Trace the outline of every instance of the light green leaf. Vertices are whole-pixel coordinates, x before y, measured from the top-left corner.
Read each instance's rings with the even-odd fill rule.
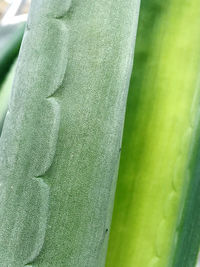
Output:
[[[67,0],[33,0],[29,18],[18,63],[9,111],[7,114],[0,142],[0,253],[0,261],[3,266],[18,267],[29,265],[33,266],[72,267],[104,266],[106,251],[120,151],[126,99],[132,65],[134,44],[138,18],[139,1],[135,0],[98,0],[94,1],[86,0],[71,1]]]
[[[141,8],[134,69],[130,89],[123,142],[122,154],[111,235],[110,239],[107,263],[107,267],[165,267],[169,266],[184,267],[194,266],[198,250],[200,230],[199,225],[200,221],[199,176],[199,132],[198,128],[199,114],[200,90],[199,80],[200,74],[200,4],[198,0],[188,1],[175,0],[171,1],[153,0],[147,1],[143,0]],[[182,217],[183,206],[186,207]],[[194,162],[191,167],[192,157]]]
[[[20,47],[24,31],[25,23],[19,23],[19,24],[4,26],[0,26],[0,84],[1,84],[5,77],[9,69],[13,63],[18,54]]]

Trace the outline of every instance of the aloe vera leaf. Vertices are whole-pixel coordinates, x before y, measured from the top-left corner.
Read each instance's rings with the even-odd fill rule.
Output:
[[[175,253],[173,261],[173,266],[189,267],[193,267],[197,261],[197,256],[199,251],[200,243],[200,166],[200,124],[198,123],[196,134],[193,145],[188,170],[190,174],[190,182],[188,188],[186,192],[186,197],[185,201],[183,200],[184,205],[183,208],[182,217],[181,217],[178,230],[179,234],[177,238],[177,244],[175,248]],[[196,267],[200,266],[198,264]]]
[[[3,83],[1,88],[0,89],[0,134],[1,136],[1,132],[3,125],[4,119],[7,111],[9,99],[10,97],[12,85],[13,82],[16,65],[16,63],[14,63],[6,77],[4,83]]]
[[[135,266],[139,267],[192,266],[190,265],[177,265],[174,260],[176,249],[180,244],[177,240],[184,234],[180,230],[180,220],[182,216],[182,210],[186,202],[188,189],[193,183],[193,176],[190,170],[190,160],[194,152],[193,146],[198,130],[200,89],[199,84],[200,49],[200,6],[198,0],[190,1],[152,1],[142,1],[141,6],[135,55],[134,71],[131,79],[123,140],[122,152],[113,218],[108,251],[107,266],[112,267],[124,266],[129,267]],[[196,211],[194,223],[199,225],[199,206],[194,206],[194,200],[190,207]],[[190,238],[190,232],[185,229],[185,237],[188,242],[187,249],[195,239]],[[179,258],[185,254],[190,262],[190,253],[182,247],[179,254]],[[194,218],[187,216],[191,226]],[[195,257],[197,253],[195,245],[193,253]],[[197,188],[195,198],[199,198]],[[189,227],[189,222],[185,222]]]
[[[32,2],[26,31],[23,40],[15,77],[9,110],[6,116],[0,142],[0,191],[0,261],[3,266],[50,266],[54,267],[75,266],[104,266],[113,202],[120,153],[121,139],[128,87],[131,73],[139,5],[139,1],[135,0],[122,1],[102,0],[93,1],[87,0],[70,1],[36,0]]]
[[[6,74],[13,63],[18,54],[20,47],[24,31],[25,23],[19,23],[19,24],[4,26],[0,26],[0,84],[2,83],[4,79]]]

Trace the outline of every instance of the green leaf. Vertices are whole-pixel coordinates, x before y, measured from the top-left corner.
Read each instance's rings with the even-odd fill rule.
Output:
[[[1,88],[0,89],[0,134],[1,136],[1,132],[3,125],[4,119],[7,111],[9,99],[10,99],[12,84],[13,82],[16,65],[16,63],[14,63],[6,77],[4,83],[3,83]]]
[[[173,265],[179,267],[179,266],[184,267],[194,267],[197,260],[197,255],[199,251],[200,243],[200,126],[198,121],[198,126],[196,130],[196,136],[195,136],[191,154],[190,157],[190,162],[188,167],[188,171],[190,175],[190,180],[189,185],[186,192],[186,197],[185,202],[183,199],[183,211],[178,230],[179,234],[177,240],[177,244],[175,248],[175,253],[173,261]]]
[[[19,24],[4,26],[0,26],[0,52],[1,50],[0,57],[0,86],[4,79],[9,69],[13,63],[18,54],[22,39],[24,31],[25,24],[23,23],[19,23]]]
[[[199,132],[198,128],[200,89],[199,83],[200,49],[200,6],[198,0],[190,1],[183,1],[177,0],[171,1],[153,0],[147,1],[142,2],[136,47],[134,68],[129,93],[128,102],[119,175],[111,234],[110,238],[107,263],[107,267],[130,267],[134,266],[139,267],[193,266],[197,255],[199,243],[200,202],[199,197]]]
[[[131,71],[139,5],[139,1],[135,0],[122,1],[118,0],[79,0],[75,1],[63,0],[34,0],[32,4],[29,18],[18,62],[10,106],[5,121],[0,142],[0,244],[0,261],[3,266],[20,267],[25,265],[51,267],[79,266],[83,267],[104,266],[119,159],[126,100]]]

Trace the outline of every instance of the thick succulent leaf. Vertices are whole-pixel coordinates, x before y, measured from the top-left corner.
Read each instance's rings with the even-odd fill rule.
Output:
[[[129,93],[122,152],[114,213],[107,262],[108,267],[134,266],[139,267],[193,266],[198,251],[200,230],[199,225],[200,208],[199,197],[199,132],[198,128],[200,96],[199,76],[200,54],[200,5],[198,0],[188,1],[175,0],[171,1],[153,0],[146,1],[142,1],[135,57],[134,72],[132,78]],[[182,210],[185,205],[185,212],[182,218]]]
[[[195,266],[200,245],[200,126],[199,124],[196,131],[196,135],[194,139],[194,143],[192,149],[188,170],[190,174],[190,180],[188,188],[186,192],[186,200],[182,200],[184,204],[182,217],[179,226],[179,233],[177,241],[177,244],[175,248],[175,253],[173,261],[173,266],[182,267],[191,267]],[[199,267],[200,262],[198,262],[196,267]]]
[[[7,111],[9,99],[10,99],[12,84],[13,82],[16,65],[16,63],[14,63],[6,77],[4,83],[3,83],[1,88],[0,89],[0,134],[1,136],[1,132],[3,125],[4,119]]]
[[[118,0],[79,0],[75,1],[63,0],[33,0],[16,71],[10,106],[5,121],[0,142],[0,261],[3,266],[20,267],[25,265],[51,267],[79,266],[83,267],[104,266],[110,223],[121,144],[121,139],[127,93],[131,71],[139,5],[139,1],[135,0],[124,1]]]
[[[19,24],[4,26],[0,26],[0,84],[1,84],[6,74],[17,56],[20,48],[21,42],[23,36],[25,24],[23,23],[19,23]]]

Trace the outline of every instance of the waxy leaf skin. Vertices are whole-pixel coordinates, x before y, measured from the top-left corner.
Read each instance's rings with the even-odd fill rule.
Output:
[[[200,87],[199,81],[200,71],[200,0],[169,0],[165,1],[159,0],[142,0],[141,6],[136,47],[134,68],[130,86],[123,141],[118,183],[108,252],[107,267],[194,267],[198,252],[200,235],[200,208],[199,143],[200,133],[199,129]]]
[[[139,6],[139,0],[95,0],[33,0],[18,62],[12,94],[0,141],[0,266],[19,267],[23,266],[60,267],[93,267],[104,266],[118,167],[127,94],[132,65]]]
[[[18,54],[22,39],[24,31],[25,23],[17,23],[19,24],[3,26],[0,25],[0,86],[4,79],[6,74],[13,63]]]

